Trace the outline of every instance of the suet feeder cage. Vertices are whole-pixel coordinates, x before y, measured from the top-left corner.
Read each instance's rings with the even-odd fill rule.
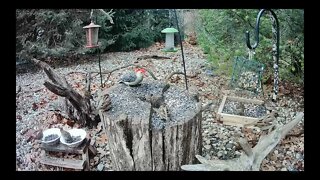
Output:
[[[165,47],[163,50],[163,51],[168,52],[176,52],[177,50],[174,46],[174,33],[178,32],[178,30],[174,28],[167,28],[163,30],[162,29],[161,33],[165,33],[166,34]]]
[[[94,24],[91,20],[91,23],[87,26],[83,27],[86,31],[86,43],[87,41],[86,47],[89,48],[94,48],[98,47],[98,36],[99,28],[102,26]]]

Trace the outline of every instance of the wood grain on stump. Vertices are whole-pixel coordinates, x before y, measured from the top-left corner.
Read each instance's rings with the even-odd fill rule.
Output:
[[[202,117],[201,108],[201,104],[194,96],[182,89],[172,86],[162,95],[162,91],[165,84],[157,81],[147,82],[145,80],[141,86],[133,87],[126,86],[122,84],[116,85],[102,93],[109,93],[111,100],[111,109],[107,111],[101,111],[99,112],[108,140],[113,169],[120,171],[128,170],[147,171],[171,171],[180,170],[181,165],[195,163],[196,159],[194,155],[201,154],[201,144],[202,140],[201,133],[201,121]]]

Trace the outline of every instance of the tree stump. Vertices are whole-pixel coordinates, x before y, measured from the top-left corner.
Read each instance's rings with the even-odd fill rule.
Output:
[[[111,108],[107,111],[100,110],[99,114],[103,124],[108,140],[113,169],[119,171],[174,171],[181,170],[181,165],[193,163],[196,161],[195,154],[201,154],[202,143],[201,122],[202,117],[201,108],[201,104],[195,96],[180,88],[172,86],[164,92],[165,83],[157,81],[148,82],[144,80],[143,84],[137,87],[131,87],[121,84],[112,87],[102,92],[109,94],[111,101]]]

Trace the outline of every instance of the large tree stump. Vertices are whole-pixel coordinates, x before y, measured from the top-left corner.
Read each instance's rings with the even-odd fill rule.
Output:
[[[104,126],[108,139],[113,168],[119,171],[125,170],[164,171],[180,170],[181,165],[193,163],[196,161],[195,154],[201,154],[202,143],[201,122],[202,117],[201,108],[201,104],[196,97],[182,89],[172,86],[163,93],[162,92],[166,84],[156,81],[149,82],[144,81],[142,85],[137,87],[131,87],[121,84],[115,86],[103,92],[109,94],[111,101],[111,108],[107,111],[100,110],[99,114]]]

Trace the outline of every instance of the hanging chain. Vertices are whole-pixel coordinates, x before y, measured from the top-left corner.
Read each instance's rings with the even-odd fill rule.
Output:
[[[97,49],[98,53],[99,67],[100,79],[101,83],[100,81],[101,84],[100,85],[102,89],[104,86],[102,78],[103,80],[102,76],[101,65],[101,50],[98,42],[98,46]],[[96,15],[96,23],[98,23],[98,19]]]
[[[93,9],[91,9],[90,16],[90,21],[93,22]]]
[[[269,15],[272,23],[272,43],[273,41],[272,51],[274,66],[273,65],[274,71],[274,84],[273,91],[272,100],[276,101],[278,93],[279,85],[278,86],[279,80],[279,69],[277,59],[277,47],[277,29],[276,20],[274,16],[272,16],[271,11]]]
[[[249,60],[253,60],[254,55],[255,53],[254,49],[249,49],[248,47],[248,51],[249,57],[248,58]]]

